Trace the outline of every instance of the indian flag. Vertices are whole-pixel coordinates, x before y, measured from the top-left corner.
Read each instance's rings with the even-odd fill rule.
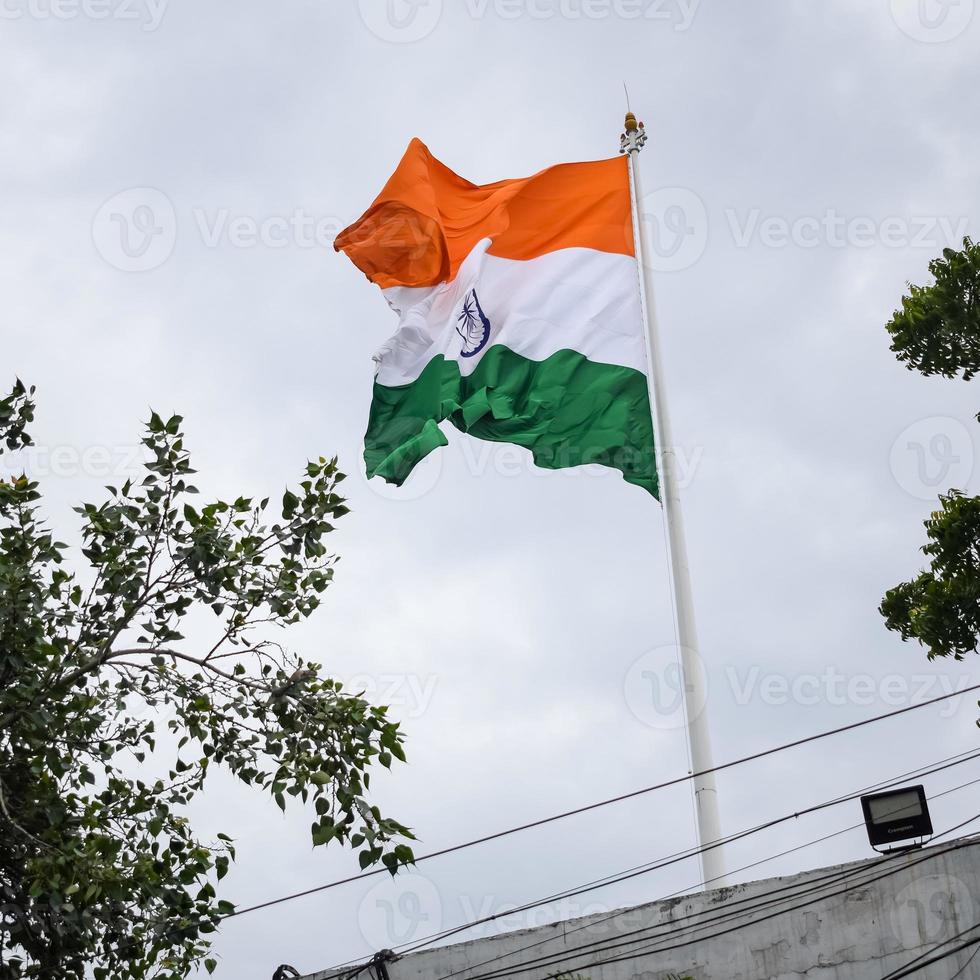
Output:
[[[526,446],[538,466],[555,469],[596,463],[620,470],[625,480],[659,496],[647,378],[647,360],[626,158],[558,165],[527,178],[476,185],[451,172],[416,138],[372,206],[334,242],[381,290],[398,319],[397,332],[375,353],[376,374],[365,448],[366,472],[400,486],[421,459],[448,441],[439,424],[445,421],[477,438]]]

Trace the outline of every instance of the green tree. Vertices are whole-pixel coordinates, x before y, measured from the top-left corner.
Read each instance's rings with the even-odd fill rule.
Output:
[[[320,667],[286,651],[275,632],[313,613],[337,562],[323,542],[347,508],[336,487],[343,478],[334,459],[310,463],[296,493],[286,491],[277,515],[267,524],[268,500],[216,501],[194,506],[193,473],[177,415],[166,421],[153,413],[142,441],[147,459],[143,479],[108,489],[108,500],[79,507],[82,554],[75,571],[39,514],[39,485],[24,475],[0,482],[0,978],[183,978],[199,962],[214,970],[209,936],[234,906],[217,898],[216,887],[235,855],[231,839],[197,840],[183,811],[218,766],[285,805],[296,796],[313,810],[312,843],[321,846],[335,840],[358,850],[362,868],[380,861],[392,872],[412,859],[407,828],[383,816],[368,798],[371,764],[404,760],[401,732],[382,707],[372,706],[322,675]],[[19,382],[0,406],[0,453],[29,446],[34,394]],[[180,632],[189,614],[210,611],[212,642],[193,644]]]
[[[953,489],[939,498],[939,507],[924,524],[928,541],[922,550],[931,561],[928,570],[888,591],[879,607],[888,628],[899,633],[904,640],[915,639],[927,649],[929,657],[952,656],[957,659],[977,650],[980,639],[980,499]],[[929,264],[934,283],[927,286],[912,286],[887,326],[897,358],[920,373],[969,380],[980,370],[980,247],[967,238],[961,251],[945,249],[942,257]]]
[[[980,246],[965,238],[962,251],[946,248],[941,258],[932,261],[928,268],[935,281],[926,287],[909,284],[909,293],[902,298],[902,308],[894,313],[886,327],[892,339],[891,349],[908,368],[928,376],[937,374],[949,378],[962,374],[963,380],[970,380],[980,369]]]

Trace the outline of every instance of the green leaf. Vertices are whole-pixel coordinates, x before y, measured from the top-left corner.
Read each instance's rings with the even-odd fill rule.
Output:
[[[288,649],[278,632],[315,613],[337,562],[322,541],[346,506],[333,489],[340,478],[335,461],[310,464],[301,471],[302,495],[285,491],[283,524],[267,528],[249,493],[187,505],[193,471],[177,414],[164,421],[153,411],[141,437],[142,471],[95,502],[82,502],[68,512],[77,522],[78,552],[67,551],[44,521],[40,486],[25,476],[0,481],[0,623],[2,627],[1,719],[16,736],[15,748],[0,741],[0,766],[5,788],[14,787],[18,821],[44,841],[0,848],[0,883],[13,896],[21,895],[30,921],[4,953],[4,963],[23,977],[74,977],[79,969],[98,980],[174,979],[216,969],[209,938],[235,907],[219,896],[235,853],[230,837],[200,840],[189,817],[216,764],[285,805],[286,794],[311,810],[313,843],[352,846],[365,867],[383,860],[390,869],[411,832],[383,817],[369,794],[371,762],[397,757],[398,728],[360,696],[351,697]],[[34,392],[19,383],[0,402],[0,451],[30,444]],[[153,739],[160,729],[171,734],[172,772]],[[107,663],[106,651],[136,650]]]

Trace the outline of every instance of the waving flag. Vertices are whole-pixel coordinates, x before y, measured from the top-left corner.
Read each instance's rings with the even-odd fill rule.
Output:
[[[338,236],[335,243],[382,291],[399,318],[397,333],[374,355],[377,369],[364,453],[368,474],[401,485],[418,461],[448,441],[439,426],[444,420],[480,439],[526,446],[538,466],[554,469],[596,463],[619,469],[626,480],[659,496],[647,378],[646,344],[640,302],[626,158],[554,166],[528,178],[475,186],[443,166],[417,138],[369,210]]]

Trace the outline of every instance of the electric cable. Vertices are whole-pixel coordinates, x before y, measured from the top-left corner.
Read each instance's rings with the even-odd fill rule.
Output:
[[[569,934],[588,928],[593,928],[621,915],[626,914],[632,910],[617,910],[597,919],[591,919],[587,922],[570,929],[563,929],[560,937],[549,937],[470,966],[465,969],[459,970],[442,976],[437,980],[449,980],[463,973],[519,954],[558,938],[567,943]],[[866,825],[862,822],[841,829],[825,836],[795,846],[786,850],[751,863],[735,870],[730,874],[736,874],[769,862],[775,859],[864,827]],[[980,779],[975,779],[930,796],[935,800],[980,783]],[[888,781],[878,782],[860,793],[883,787],[887,783],[897,783],[903,781],[910,776],[922,774],[921,768]],[[690,893],[690,888],[678,890],[667,895],[662,896],[655,901],[663,901],[673,897]],[[785,890],[789,887],[798,887],[794,885],[772,890],[769,894],[774,894]],[[972,756],[961,761],[969,761],[976,756]],[[841,801],[851,799],[851,797],[843,797]],[[507,915],[514,914],[510,910]],[[833,877],[833,874],[825,877]]]
[[[678,863],[700,854],[732,843],[778,825],[821,810],[860,798],[867,793],[868,789],[861,789],[855,793],[828,801],[779,817],[696,848],[692,848],[618,874],[595,880],[582,886],[575,887],[507,911],[508,916],[521,913],[551,902],[574,897],[607,885],[619,883]],[[493,921],[501,915],[491,915],[436,934],[439,939],[450,937],[475,926]],[[980,757],[979,751],[966,758],[940,765],[923,775],[929,775]],[[411,953],[433,941],[431,936],[403,948],[402,953]],[[895,778],[892,783],[903,782],[907,777],[903,775]]]
[[[556,814],[419,856],[413,863],[417,864],[571,817],[688,782],[704,775],[723,771],[829,737],[848,732],[979,690],[980,683],[924,701],[773,747],[697,772],[691,773],[643,788]],[[223,919],[232,918],[307,896],[380,874],[388,873],[388,869],[381,867],[229,912]]]
[[[687,849],[674,855],[599,879],[584,886],[570,888],[498,915],[488,916],[394,947],[402,955],[406,955],[432,943],[473,927],[493,921],[505,914],[509,916],[562,899],[637,876],[693,856],[697,849]],[[836,797],[812,807],[724,838],[705,847],[720,846],[781,822],[835,805],[853,800],[871,791],[899,784],[917,776],[930,775],[980,757],[980,752],[970,749],[927,766],[923,766],[878,782],[847,795]],[[741,871],[864,826],[859,823],[753,863],[737,870]],[[550,941],[550,937],[446,975],[438,980],[449,980],[461,973],[488,965]],[[562,932],[562,940],[567,941],[568,935],[583,928],[593,928],[630,910],[619,910],[606,916]],[[785,890],[810,886],[816,881],[840,877],[840,872],[834,872],[821,878],[791,885],[769,892],[769,896]],[[934,795],[934,800],[979,783],[980,779],[975,779]],[[351,961],[337,967],[328,977],[340,977],[343,970],[358,961]],[[867,871],[867,865],[862,865],[855,872]],[[652,926],[629,935],[657,928]],[[770,899],[762,904],[772,904]],[[681,891],[664,897],[672,897]]]
[[[937,849],[915,860],[844,888],[762,916],[754,916],[750,922],[724,929],[718,932],[670,945],[641,946],[627,954],[568,966],[558,971],[559,973],[574,972],[647,957],[685,947],[693,943],[719,938],[756,924],[828,899],[842,896],[857,888],[862,888],[953,851],[976,844],[976,840],[971,838],[942,849]],[[480,974],[467,980],[488,980],[499,977],[516,975],[536,968],[539,963],[528,963],[502,971]],[[946,836],[979,819],[980,813],[936,836]],[[892,862],[901,852],[890,854],[875,862],[873,868]],[[608,944],[605,949],[613,949],[624,943]],[[553,965],[562,960],[556,956],[548,965]],[[654,943],[659,943],[670,936],[657,938]],[[550,958],[543,957],[542,961]]]
[[[602,952],[625,946],[632,946],[641,940],[634,938],[658,929],[672,930],[675,935],[694,929],[714,926],[721,920],[755,913],[767,906],[777,905],[831,887],[848,878],[857,878],[866,874],[870,876],[864,885],[878,880],[877,869],[897,855],[892,853],[874,862],[831,872],[809,881],[795,882],[771,890],[762,896],[752,896],[730,903],[709,913],[699,912],[626,932],[617,937],[583,944],[573,950],[549,954],[504,970],[490,971],[472,976],[466,980],[482,980],[524,972],[543,964],[552,965],[568,958],[584,954],[588,949]],[[980,818],[979,814],[937,836],[944,836]],[[677,923],[692,918],[700,920],[697,924],[677,929]],[[797,889],[798,894],[774,900],[773,895]],[[930,853],[909,866],[934,858],[937,854]],[[803,907],[828,896],[820,896],[793,908]],[[760,919],[756,917],[752,921],[763,921],[783,912],[778,911]],[[733,906],[747,906],[752,902],[758,903],[732,913]],[[651,940],[657,944],[670,936],[661,936]],[[647,946],[639,946],[633,953],[642,952]],[[578,965],[568,971],[578,970]]]
[[[980,928],[980,921],[974,925],[947,939],[942,941],[896,970],[886,975],[882,980],[898,980],[913,974],[928,966],[944,960],[967,948],[980,944],[980,937],[963,943],[956,947],[940,955],[934,955],[938,949],[963,936]],[[972,960],[972,955],[962,969],[954,976],[954,980]]]
[[[934,954],[941,948],[980,928],[980,922],[979,922],[931,946],[921,953],[885,976],[882,980],[892,980],[895,973],[904,973],[910,967],[929,957]]]
[[[644,942],[636,950],[644,950],[649,942],[661,942],[669,938],[692,935],[699,929],[712,928],[726,922],[749,916],[757,917],[758,913],[810,895],[817,895],[811,901],[818,901],[821,896],[816,894],[847,880],[868,876],[867,881],[873,880],[868,866],[860,866],[840,871],[835,871],[819,878],[788,884],[761,895],[748,896],[712,910],[693,912],[624,932],[616,936],[584,943],[570,950],[561,950],[514,965],[483,973],[474,974],[467,980],[486,980],[529,972],[537,969],[559,965],[577,957],[607,953],[622,947],[632,947]],[[567,970],[573,973],[578,967]],[[556,972],[564,975],[565,969]],[[658,931],[661,935],[650,935]]]
[[[958,971],[949,980],[957,980],[971,964],[973,960],[980,951],[980,946],[978,946]]]

